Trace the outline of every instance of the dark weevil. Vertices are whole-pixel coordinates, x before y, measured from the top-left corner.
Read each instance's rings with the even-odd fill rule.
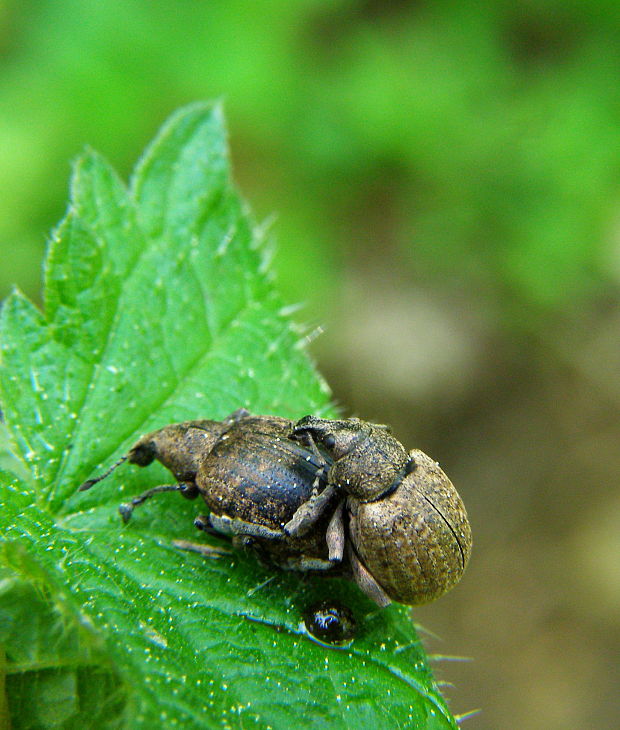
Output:
[[[156,459],[172,472],[178,483],[152,488],[119,509],[126,523],[134,508],[158,492],[177,491],[191,499],[202,495],[210,514],[196,518],[195,525],[204,530],[232,536],[233,546],[251,546],[282,568],[348,575],[381,607],[392,600],[411,605],[432,601],[458,583],[471,553],[471,533],[465,509],[457,491],[437,463],[418,450],[406,451],[385,426],[376,425],[355,418],[336,420],[307,416],[296,422],[275,416],[255,416],[241,408],[223,421],[199,420],[170,425],[141,437],[118,463],[100,477],[86,481],[79,490],[89,489],[125,460],[144,467]]]

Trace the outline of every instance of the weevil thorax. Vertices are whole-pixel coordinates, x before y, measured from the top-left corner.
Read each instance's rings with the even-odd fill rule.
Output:
[[[349,530],[354,547],[361,560],[390,598],[401,603],[412,605],[429,602],[453,587],[461,578],[470,556],[472,543],[470,526],[463,503],[452,483],[436,462],[418,449],[409,452],[414,466],[392,493],[375,502],[361,503],[349,500],[350,517]]]
[[[403,446],[390,432],[387,427],[373,424],[354,418],[343,420],[331,420],[308,416],[297,423],[295,427],[295,435],[307,432],[327,451],[334,461],[329,473],[329,481],[343,489],[348,494],[364,502],[378,499],[406,474],[408,455]]]
[[[129,450],[128,461],[141,466],[146,466],[156,460],[169,469],[179,482],[193,482],[201,460],[206,456],[221,437],[231,426],[224,421],[196,420],[169,425],[141,437]]]

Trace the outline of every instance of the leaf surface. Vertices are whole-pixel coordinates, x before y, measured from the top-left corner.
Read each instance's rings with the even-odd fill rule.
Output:
[[[262,238],[232,186],[220,107],[201,104],[182,109],[166,124],[140,162],[127,189],[100,156],[89,151],[76,164],[69,211],[51,240],[46,268],[45,315],[16,291],[2,309],[0,389],[3,410],[14,449],[31,477],[4,472],[0,481],[1,568],[7,571],[0,612],[13,627],[27,602],[32,606],[30,640],[9,630],[0,633],[11,691],[9,705],[14,727],[35,727],[47,711],[50,726],[102,727],[101,713],[88,720],[83,710],[98,702],[111,726],[144,727],[359,727],[364,726],[444,728],[456,726],[435,685],[406,609],[394,605],[380,612],[353,585],[337,579],[314,579],[263,567],[251,553],[211,559],[173,547],[173,539],[196,540],[192,523],[197,507],[170,493],[142,507],[129,525],[122,527],[116,509],[125,496],[171,479],[158,464],[143,470],[127,466],[87,493],[76,493],[77,485],[117,459],[143,432],[189,418],[222,418],[239,407],[296,418],[309,413],[330,414],[328,390],[315,371],[266,274]],[[314,600],[336,597],[353,608],[359,626],[355,640],[346,648],[323,646],[307,635],[301,615]],[[54,648],[41,663],[37,657],[46,637]],[[59,614],[68,628],[65,637],[53,621]],[[34,584],[44,587],[35,601],[31,592]]]

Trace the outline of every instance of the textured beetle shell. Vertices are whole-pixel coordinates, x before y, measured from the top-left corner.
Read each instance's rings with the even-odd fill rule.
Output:
[[[277,530],[281,529],[293,516],[298,508],[310,498],[318,466],[315,456],[301,445],[289,438],[293,422],[285,418],[248,416],[242,420],[240,425],[221,436],[213,448],[202,460],[196,478],[196,483],[205,502],[215,516],[221,515]],[[275,561],[296,555],[327,559],[325,535],[329,513],[314,531],[302,538],[290,538],[285,542],[257,540]],[[325,487],[325,478],[319,482],[319,491]]]
[[[464,506],[453,485],[438,465],[421,451],[415,450],[411,452],[417,468],[406,477],[392,494],[375,502],[361,503],[349,498],[350,534],[355,550],[366,567],[391,599],[409,605],[421,604],[433,600],[448,590],[459,581],[467,564],[471,550],[471,533]]]

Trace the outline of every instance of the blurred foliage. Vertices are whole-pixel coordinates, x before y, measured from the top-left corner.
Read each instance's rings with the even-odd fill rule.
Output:
[[[285,300],[309,303],[301,316],[330,328],[319,340],[321,368],[346,412],[391,423],[403,440],[441,458],[466,500],[474,528],[475,552],[465,581],[445,600],[416,611],[416,618],[447,638],[451,650],[477,659],[444,669],[456,708],[484,707],[476,725],[495,730],[507,721],[519,728],[616,727],[619,636],[616,519],[620,476],[620,387],[620,225],[620,4],[611,0],[512,0],[381,2],[377,0],[267,0],[253,4],[232,0],[4,0],[0,0],[0,184],[2,190],[0,296],[15,282],[36,300],[46,234],[63,214],[69,163],[88,144],[98,149],[126,178],[137,155],[172,109],[193,100],[222,97],[230,125],[234,175],[259,218],[276,214],[276,270]]]
[[[8,0],[1,11],[0,150],[2,293],[16,280],[29,294],[37,294],[44,234],[62,214],[68,160],[91,143],[125,173],[136,152],[169,110],[190,99],[223,96],[230,120],[237,174],[260,215],[278,211],[280,285],[290,300],[307,299],[321,314],[333,300],[339,270],[348,259],[392,257],[419,279],[440,275],[444,286],[474,285],[493,314],[512,322],[535,326],[541,313],[577,306],[610,275],[609,261],[618,258],[615,234],[620,143],[616,130],[619,111],[620,6],[613,2],[520,1],[383,3],[368,1],[269,0],[249,6],[239,0],[205,2],[94,0]],[[300,272],[313,283],[300,291]]]

